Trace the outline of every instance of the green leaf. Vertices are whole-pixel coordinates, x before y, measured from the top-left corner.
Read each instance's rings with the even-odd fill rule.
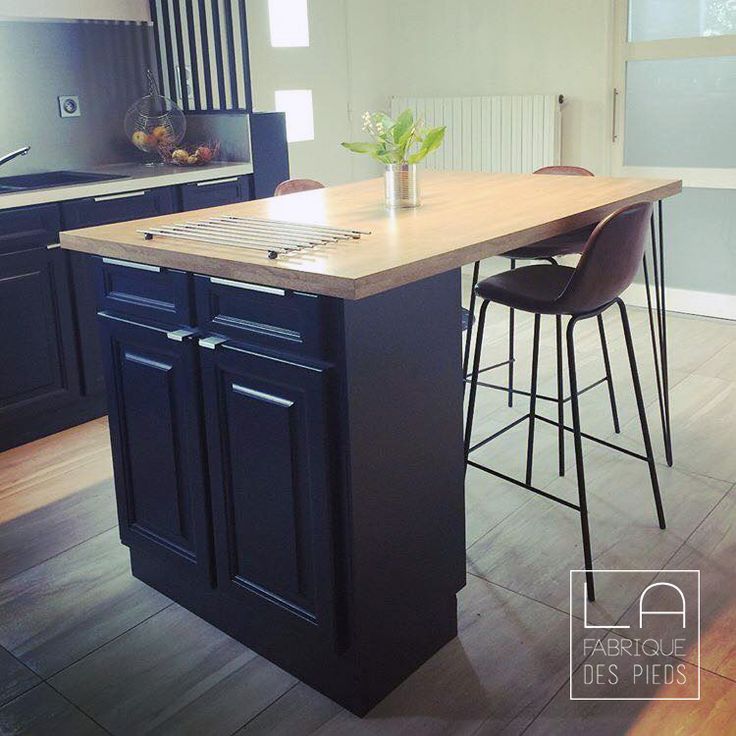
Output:
[[[408,163],[417,163],[421,161],[430,153],[440,147],[444,139],[447,126],[443,126],[427,130],[421,145],[418,151],[408,158]]]
[[[379,148],[378,144],[367,142],[344,142],[340,144],[345,148],[352,152],[372,155],[376,154]]]
[[[412,129],[414,126],[414,119],[412,110],[407,107],[398,117],[392,131],[394,141],[398,143],[408,135],[410,134]]]

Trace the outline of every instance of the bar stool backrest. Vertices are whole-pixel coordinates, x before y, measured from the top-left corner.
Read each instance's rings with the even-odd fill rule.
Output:
[[[533,174],[548,175],[588,176],[595,176],[592,172],[582,167],[572,166],[561,166],[551,166],[543,167],[534,171]]]
[[[274,192],[274,196],[279,196],[293,193],[313,190],[325,188],[323,184],[318,181],[310,179],[290,179],[280,183],[276,188]]]
[[[588,240],[577,266],[564,292],[559,298],[558,303],[564,304],[565,312],[576,314],[594,312],[617,298],[632,282],[642,261],[652,207],[648,201],[626,206],[609,215],[598,224]]]

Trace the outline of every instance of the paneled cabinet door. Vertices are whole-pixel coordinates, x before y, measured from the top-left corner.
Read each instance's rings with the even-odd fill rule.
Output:
[[[226,343],[211,351],[200,346],[218,572],[218,587],[245,606],[255,631],[267,624],[275,632],[282,627],[333,642],[335,635],[334,511],[332,501],[328,419],[329,371],[243,350]]]
[[[27,423],[38,422],[40,417],[74,400],[78,392],[78,381],[74,334],[66,261],[60,249],[41,247],[0,256],[0,333],[3,339],[0,354],[0,450],[17,444],[11,434],[25,431]]]
[[[102,314],[100,319],[108,398],[116,489],[121,538],[125,544],[146,554],[149,560],[158,559],[174,577],[212,580],[210,515],[203,462],[199,386],[195,343],[159,328],[145,326]]]

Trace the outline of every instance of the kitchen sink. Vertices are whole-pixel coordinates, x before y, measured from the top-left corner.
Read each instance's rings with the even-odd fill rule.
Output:
[[[4,177],[0,177],[0,193],[20,192],[38,189],[72,185],[119,179],[128,178],[124,175],[80,172],[72,171],[55,171]]]

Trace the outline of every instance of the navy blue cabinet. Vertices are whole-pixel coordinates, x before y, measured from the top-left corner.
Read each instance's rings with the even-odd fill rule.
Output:
[[[252,196],[252,175],[228,177],[180,185],[180,207],[182,211],[188,211],[236,203],[250,200]]]
[[[169,574],[184,582],[190,580],[209,584],[212,580],[210,518],[202,452],[202,419],[198,400],[199,382],[195,345],[187,336],[161,328],[140,324],[102,313],[100,319],[108,388],[108,401],[121,541],[164,565]]]
[[[0,451],[42,435],[38,428],[54,431],[65,424],[58,412],[76,399],[79,391],[73,315],[69,296],[67,262],[60,248],[43,246],[0,255],[0,329],[3,345],[0,361]]]
[[[174,188],[165,187],[127,193],[93,197],[62,203],[61,207],[64,229],[74,229],[173,213],[176,208],[176,193]],[[104,391],[104,381],[96,318],[96,300],[93,273],[90,257],[86,254],[69,252],[75,314],[81,358],[81,370],[82,390],[85,395],[102,395]]]
[[[330,451],[335,442],[329,430],[330,404],[330,368],[260,354],[227,342],[213,349],[201,348],[205,411],[219,587],[245,611],[250,611],[251,633],[260,633],[265,621],[275,628],[301,629],[301,636],[335,644],[335,590],[333,552],[332,485]]]

